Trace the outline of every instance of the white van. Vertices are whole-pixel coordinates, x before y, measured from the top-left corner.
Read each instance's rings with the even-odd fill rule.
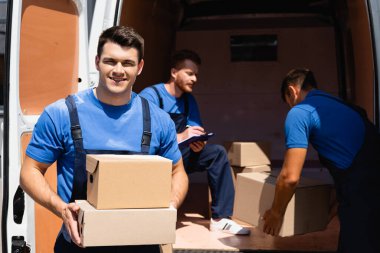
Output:
[[[169,56],[173,49],[187,48],[198,52],[202,59],[199,85],[194,92],[199,104],[205,126],[217,134],[212,142],[263,140],[270,141],[272,145],[271,160],[280,165],[284,149],[283,124],[287,109],[280,99],[280,82],[289,69],[296,67],[307,67],[313,70],[321,88],[359,105],[366,109],[371,120],[379,127],[380,121],[380,91],[379,87],[380,67],[380,0],[374,0],[193,0],[31,0],[0,0],[0,76],[1,92],[0,101],[1,127],[0,142],[1,156],[0,171],[1,243],[0,252],[51,252],[61,223],[59,219],[30,199],[19,187],[19,172],[34,125],[46,105],[70,94],[96,85],[98,77],[94,64],[98,36],[104,29],[117,24],[132,26],[145,38],[145,66],[134,87],[136,92],[152,84],[167,81],[169,70]],[[54,188],[56,177],[55,164],[46,175]],[[313,163],[317,158],[316,153],[310,149],[307,162]]]

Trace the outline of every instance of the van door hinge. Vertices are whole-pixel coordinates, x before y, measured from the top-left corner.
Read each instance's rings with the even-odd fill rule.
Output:
[[[11,252],[14,253],[30,253],[31,251],[31,249],[29,245],[25,241],[23,236],[12,236],[12,245]]]

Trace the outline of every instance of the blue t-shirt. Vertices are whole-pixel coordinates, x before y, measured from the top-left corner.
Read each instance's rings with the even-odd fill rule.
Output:
[[[143,129],[143,116],[141,103],[141,99],[136,93],[132,93],[130,103],[120,106],[113,106],[102,103],[95,97],[92,88],[78,93],[74,97],[76,102],[83,138],[83,143],[84,149],[93,150],[117,150],[141,152],[141,141]],[[73,184],[73,174],[75,151],[71,135],[69,113],[64,99],[61,99],[45,108],[38,121],[35,127],[31,141],[26,150],[26,154],[37,161],[44,163],[52,163],[57,161],[58,187],[58,194],[66,203],[70,200]],[[174,123],[167,114],[151,103],[149,103],[151,120],[151,130],[152,134],[149,154],[156,154],[172,160],[175,165],[182,156],[178,148]]]
[[[285,136],[287,148],[307,148],[309,141],[320,155],[330,160],[336,168],[346,169],[350,166],[364,141],[365,131],[365,127],[364,122],[360,114],[330,95],[318,90],[311,90],[303,101],[292,108],[288,114],[285,123]]]
[[[163,110],[168,113],[172,113],[183,114],[185,111],[185,104],[183,96],[177,98],[168,93],[168,92],[165,88],[164,83],[154,85],[157,89],[162,98],[163,102]],[[188,109],[189,111],[187,119],[187,125],[194,126],[202,126],[202,123],[198,106],[195,99],[193,95],[187,92],[188,100]],[[156,93],[152,87],[147,87],[139,93],[139,95],[159,106],[159,99]]]

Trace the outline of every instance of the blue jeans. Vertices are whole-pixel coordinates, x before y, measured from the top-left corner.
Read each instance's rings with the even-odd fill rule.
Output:
[[[223,218],[232,216],[234,200],[234,194],[235,194],[232,177],[231,170],[226,151],[221,145],[207,144],[202,151],[195,153],[188,147],[181,150],[183,160],[186,171],[188,174],[199,171],[207,171],[208,179],[208,183],[211,191],[212,201],[211,206],[212,218]]]

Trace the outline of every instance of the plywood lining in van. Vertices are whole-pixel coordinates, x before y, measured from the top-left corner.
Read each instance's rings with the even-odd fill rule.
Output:
[[[62,223],[60,219],[45,208],[35,202],[35,226],[36,248],[36,252],[53,252],[54,243],[57,235]],[[45,175],[45,177],[53,190],[56,191],[57,187],[57,176],[56,163],[53,163],[48,169]],[[24,159],[27,146],[29,143],[32,135],[29,131],[29,133],[25,133],[21,136],[22,154],[22,159]]]
[[[22,12],[20,47],[20,87],[19,91],[21,108],[24,115],[29,115],[40,114],[45,106],[76,91],[77,90],[78,70],[78,15],[74,1],[58,1],[29,0],[23,1]]]

